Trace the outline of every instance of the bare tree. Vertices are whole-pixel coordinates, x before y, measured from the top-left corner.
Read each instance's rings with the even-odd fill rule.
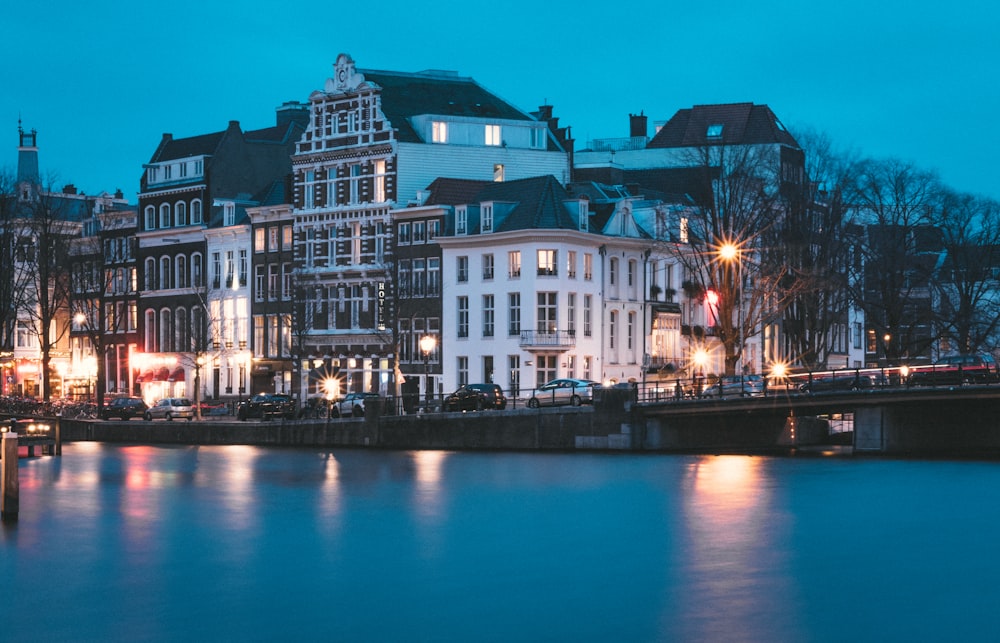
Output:
[[[993,200],[948,191],[943,194],[939,208],[935,210],[933,222],[941,232],[944,247],[947,257],[935,281],[938,295],[937,322],[942,342],[963,354],[968,354],[983,350],[992,351],[997,349],[1000,332],[1000,301],[996,294],[996,272],[1000,266],[1000,204]]]
[[[22,225],[19,214],[18,197],[13,177],[4,171],[0,176],[0,264],[8,269],[6,277],[0,280],[0,352],[11,353],[15,346],[18,312],[24,309],[26,296],[32,273],[32,266],[18,259],[19,242]]]
[[[828,368],[833,353],[849,327],[851,300],[847,278],[851,231],[844,225],[848,209],[844,199],[855,173],[857,162],[851,153],[835,149],[828,135],[809,129],[796,132],[795,137],[805,152],[805,171],[811,185],[804,199],[791,210],[784,231],[786,255],[790,268],[790,278],[795,282],[794,295],[783,312],[782,328],[787,354],[796,356],[798,364],[811,370]]]
[[[789,206],[780,189],[781,159],[777,147],[762,145],[711,145],[690,149],[687,160],[697,177],[691,197],[696,201],[681,237],[687,237],[687,245],[665,244],[663,249],[683,266],[689,296],[706,296],[710,291],[717,295],[717,305],[713,311],[717,334],[724,348],[725,372],[732,375],[743,358],[745,340],[778,314],[785,304],[788,271],[783,258],[780,233]]]
[[[859,228],[857,251],[858,256],[851,279],[852,294],[864,311],[868,328],[886,361],[891,364],[926,355],[930,349],[934,319],[931,296],[931,280],[943,249],[938,231],[932,226],[932,214],[940,202],[941,186],[935,173],[919,169],[909,163],[894,159],[864,161],[860,164],[849,200],[855,209],[853,221]]]

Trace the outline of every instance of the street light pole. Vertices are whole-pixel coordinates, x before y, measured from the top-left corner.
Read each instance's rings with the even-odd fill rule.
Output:
[[[425,370],[425,399],[428,404],[432,399],[432,389],[430,380],[429,361],[430,354],[434,351],[437,341],[434,336],[428,334],[420,338],[419,345],[424,356]]]
[[[745,339],[745,333],[743,315],[743,289],[742,266],[742,250],[740,246],[728,240],[719,249],[718,253],[721,260],[728,265],[731,274],[733,262],[736,261],[736,275],[738,282],[736,290],[737,306],[737,321],[738,327],[737,332],[738,343],[736,353],[739,357],[740,375],[743,376],[743,354]]]

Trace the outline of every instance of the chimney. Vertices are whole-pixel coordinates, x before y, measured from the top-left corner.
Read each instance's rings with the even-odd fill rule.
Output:
[[[535,115],[539,120],[546,121],[551,120],[553,111],[553,106],[549,105],[541,105]]]
[[[63,194],[69,195],[73,195],[77,194],[77,188],[72,184],[68,184],[62,190]]]
[[[648,118],[641,111],[639,115],[629,114],[630,124],[630,137],[647,137],[647,124]]]

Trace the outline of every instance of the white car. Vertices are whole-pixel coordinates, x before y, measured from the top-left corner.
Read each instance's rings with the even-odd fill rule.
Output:
[[[529,407],[536,408],[540,406],[565,405],[578,406],[585,403],[589,404],[593,402],[593,389],[600,384],[594,381],[581,379],[562,378],[553,380],[534,390],[527,402]]]
[[[146,410],[144,414],[144,419],[149,422],[155,418],[162,418],[168,421],[178,418],[185,418],[190,421],[194,418],[194,407],[191,401],[186,398],[165,398],[160,400]]]

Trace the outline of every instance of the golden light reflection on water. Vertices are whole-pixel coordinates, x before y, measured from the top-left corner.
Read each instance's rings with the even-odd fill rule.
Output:
[[[416,451],[411,453],[414,466],[416,483],[414,487],[414,510],[417,516],[426,517],[434,517],[440,514],[442,506],[442,469],[450,453],[443,451]]]
[[[221,480],[219,481],[221,508],[225,513],[227,522],[236,530],[249,529],[257,526],[257,509],[254,498],[254,474],[256,461],[262,452],[258,447],[233,445],[225,448],[224,453],[225,466],[220,469]],[[200,480],[201,474],[196,474],[196,480]]]
[[[340,464],[334,454],[325,454],[324,479],[321,490],[318,512],[322,520],[320,524],[340,527],[339,521],[332,520],[340,517],[342,510],[342,494],[340,474]]]
[[[767,459],[744,456],[711,456],[697,459],[690,467],[683,508],[684,526],[687,537],[681,562],[692,580],[691,591],[684,594],[681,609],[692,614],[690,635],[702,640],[722,640],[752,623],[752,630],[761,633],[770,632],[785,637],[792,626],[789,615],[774,615],[775,597],[788,592],[787,580],[790,576],[784,551],[774,545],[786,528],[774,506],[773,490],[767,478]]]

